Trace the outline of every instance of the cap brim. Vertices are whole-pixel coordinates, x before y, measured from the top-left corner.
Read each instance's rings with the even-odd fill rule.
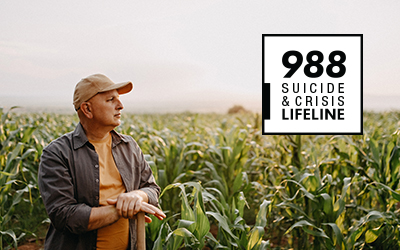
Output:
[[[104,92],[112,90],[117,90],[120,95],[123,94],[129,93],[133,88],[134,87],[132,82],[122,82],[109,87],[101,91]]]

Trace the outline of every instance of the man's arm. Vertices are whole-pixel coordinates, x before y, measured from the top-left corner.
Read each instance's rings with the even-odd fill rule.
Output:
[[[91,207],[82,203],[78,203],[74,197],[73,181],[67,166],[68,163],[64,160],[61,151],[58,141],[57,144],[53,143],[44,149],[42,155],[38,175],[38,182],[41,195],[43,201],[50,219],[55,228],[60,231],[65,231],[67,230],[75,234],[83,233],[87,231],[87,226],[91,211]]]
[[[96,207],[92,208],[91,211],[87,230],[89,231],[101,228],[112,224],[119,220],[120,216],[115,206],[113,205],[106,205],[108,206]]]
[[[160,209],[148,203],[148,197],[146,193],[140,190],[135,190],[130,192],[121,194],[115,199],[108,199],[107,202],[113,206],[114,204],[119,216],[126,218],[133,218],[138,212],[142,211],[155,216],[162,221],[166,216]]]
[[[119,220],[120,216],[121,217],[132,219],[138,212],[142,211],[155,216],[161,220],[167,216],[160,210],[156,207],[152,205],[147,203],[148,200],[147,195],[144,191],[136,190],[131,192],[122,194],[116,199],[108,199],[107,201],[110,205],[99,207],[92,208],[89,220],[88,231],[98,229],[112,224]],[[152,219],[146,218],[146,222],[151,222]]]

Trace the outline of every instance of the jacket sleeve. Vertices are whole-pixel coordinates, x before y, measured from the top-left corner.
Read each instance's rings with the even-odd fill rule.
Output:
[[[85,204],[79,204],[74,197],[74,192],[73,181],[70,170],[68,166],[68,160],[63,156],[59,149],[55,146],[50,144],[43,152],[39,168],[39,187],[43,201],[50,219],[55,228],[60,231],[68,231],[75,234],[80,234],[87,231],[88,224],[91,211],[91,207]]]
[[[140,186],[139,190],[143,191],[147,194],[148,198],[148,203],[158,207],[159,204],[158,201],[161,189],[160,188],[156,183],[152,171],[143,154],[137,143],[134,140],[134,145],[137,152],[138,158],[141,174]]]

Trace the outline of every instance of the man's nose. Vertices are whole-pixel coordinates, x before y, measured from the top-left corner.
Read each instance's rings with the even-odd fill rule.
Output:
[[[117,107],[115,107],[119,110],[122,110],[124,107],[120,99],[118,99]]]

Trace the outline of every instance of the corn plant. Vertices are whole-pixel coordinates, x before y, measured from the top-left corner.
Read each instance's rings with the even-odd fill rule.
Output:
[[[27,143],[36,127],[28,125],[19,126],[11,121],[9,112],[3,112],[3,109],[0,109],[1,120],[0,123],[0,216],[0,246],[3,246],[3,236],[10,236],[5,240],[10,246],[13,241],[14,247],[17,247],[17,242],[26,234],[22,232],[17,238],[16,231],[12,229],[12,219],[15,208],[22,200],[24,194],[28,193],[29,201],[32,202],[31,189],[35,188],[34,184],[27,182],[26,178],[17,178],[21,175],[23,176],[25,169],[20,165],[32,154],[36,153],[35,149],[30,147]],[[12,241],[10,242],[9,237]]]
[[[210,229],[210,225],[205,212],[202,193],[202,188],[199,183],[188,182],[183,184],[178,183],[169,185],[163,192],[161,195],[162,196],[171,189],[176,188],[180,188],[180,197],[182,201],[180,217],[175,225],[171,228],[167,222],[164,222],[160,229],[160,233],[154,244],[153,249],[166,249],[175,250],[180,248],[183,243],[185,247],[192,249],[202,249],[205,245],[208,239],[215,240],[209,231]],[[186,192],[187,187],[193,188],[191,194],[188,196]],[[193,203],[193,208],[189,205]]]
[[[168,216],[164,221],[155,220],[146,226],[148,250],[158,246],[164,249],[218,249],[278,249],[282,248],[307,249],[399,249],[399,221],[400,180],[399,112],[378,113],[368,112],[364,113],[364,135],[309,136],[305,135],[285,135],[263,136],[260,130],[261,120],[258,114],[223,115],[219,114],[194,114],[186,112],[179,114],[150,114],[136,115],[124,114],[121,125],[116,131],[131,135],[138,143],[145,154],[157,181],[164,191],[160,199],[161,206]],[[3,248],[15,247],[28,236],[34,237],[39,228],[45,228],[46,215],[37,187],[37,170],[40,156],[44,147],[54,139],[74,129],[78,122],[77,115],[43,114],[36,113],[24,114],[1,109],[0,140],[0,162],[1,238]]]
[[[263,240],[264,232],[267,222],[267,216],[271,202],[264,200],[260,207],[255,224],[252,228],[244,223],[243,218],[239,217],[236,219],[234,224],[230,223],[228,218],[223,213],[223,204],[212,194],[203,188],[199,183],[189,182],[183,184],[179,183],[169,185],[163,192],[161,196],[175,188],[180,188],[181,209],[181,213],[176,215],[181,218],[171,227],[168,219],[162,223],[158,237],[154,243],[152,249],[162,249],[175,250],[183,247],[191,249],[202,249],[206,246],[215,249],[238,249],[259,250],[268,249],[269,245],[269,241]],[[210,231],[210,221],[217,221],[219,229],[215,237]],[[213,203],[214,211],[206,211],[205,203]],[[243,214],[244,201],[242,200],[242,205],[238,208],[239,213]],[[187,190],[191,191],[189,195]]]

